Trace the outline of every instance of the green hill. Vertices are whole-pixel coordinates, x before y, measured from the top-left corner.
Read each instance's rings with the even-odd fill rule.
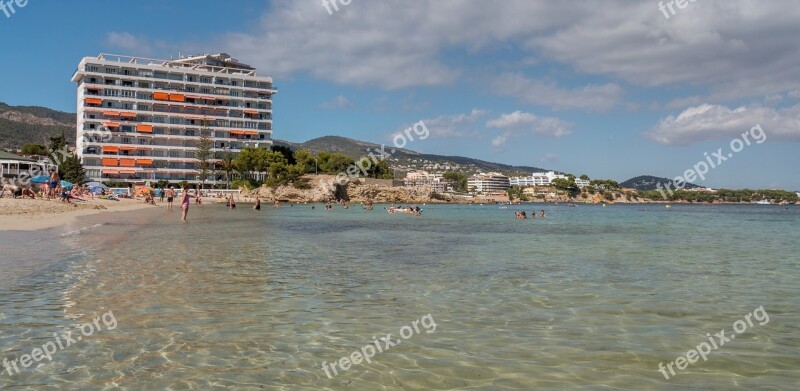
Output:
[[[647,191],[656,190],[659,183],[663,185],[661,186],[666,188],[666,184],[671,183],[671,179],[645,175],[632,178],[624,182],[620,183],[620,186],[624,188],[631,188],[643,191]],[[703,186],[687,183],[685,189],[701,188]]]
[[[42,107],[32,106],[10,106],[0,101],[0,149],[19,149],[27,143],[35,143],[47,145],[50,137],[64,133],[71,144],[74,145],[76,134],[75,128],[76,114],[62,112]]]
[[[453,170],[468,173],[493,171],[505,173],[520,173],[529,174],[533,172],[549,171],[541,168],[528,166],[517,166],[491,162],[460,156],[447,156],[431,154],[425,154],[406,149],[398,149],[390,156],[389,161],[392,167],[399,170],[424,169],[431,169],[437,165],[442,168],[433,170],[449,170],[445,167],[452,167]],[[338,136],[324,136],[301,143],[296,143],[279,140],[274,140],[275,145],[282,145],[294,149],[307,149],[315,153],[323,151],[344,153],[356,159],[366,155],[368,150],[380,150],[382,145]],[[391,154],[391,145],[386,145],[385,151]]]

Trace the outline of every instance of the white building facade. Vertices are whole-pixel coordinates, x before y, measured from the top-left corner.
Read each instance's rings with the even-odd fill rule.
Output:
[[[481,173],[468,178],[468,188],[470,192],[489,194],[506,192],[510,187],[510,178],[499,173]]]
[[[254,67],[240,63],[226,54],[204,55],[168,60],[102,54],[96,57],[83,58],[71,80],[77,84],[77,152],[91,180],[135,182],[164,180],[172,182],[185,181],[196,184],[203,181],[195,154],[201,130],[209,135],[212,142],[211,169],[204,182],[208,184],[220,184],[222,178],[212,173],[223,152],[235,153],[246,147],[272,147],[272,97],[277,91],[273,86],[271,77],[257,76]]]

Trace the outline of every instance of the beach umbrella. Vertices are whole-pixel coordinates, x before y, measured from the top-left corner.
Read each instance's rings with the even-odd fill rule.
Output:
[[[105,185],[99,182],[90,182],[85,184],[86,187],[91,189],[96,188],[104,189],[108,189],[109,188]]]
[[[68,181],[62,180],[60,183],[61,187],[68,190],[73,188],[73,184],[72,183]]]
[[[47,183],[50,181],[50,177],[45,175],[41,175],[31,178],[31,182],[36,183]]]
[[[137,188],[135,194],[137,195],[146,194],[144,193],[151,194],[152,194],[153,190],[152,188],[146,187],[145,186]]]

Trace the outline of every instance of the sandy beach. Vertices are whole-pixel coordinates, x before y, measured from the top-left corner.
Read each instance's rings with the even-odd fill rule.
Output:
[[[127,200],[113,201],[99,199],[69,203],[64,203],[56,201],[3,198],[0,201],[0,231],[14,230],[19,231],[30,231],[58,227],[69,223],[78,217],[101,213],[129,211],[148,208],[161,207],[146,204],[140,200]]]

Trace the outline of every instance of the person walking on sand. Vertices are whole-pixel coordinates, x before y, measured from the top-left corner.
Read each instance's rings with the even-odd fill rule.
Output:
[[[171,212],[173,205],[175,194],[174,188],[172,185],[166,192],[168,208]]]
[[[187,221],[187,217],[190,204],[189,186],[186,184],[183,188],[182,201],[182,220],[185,224]]]

